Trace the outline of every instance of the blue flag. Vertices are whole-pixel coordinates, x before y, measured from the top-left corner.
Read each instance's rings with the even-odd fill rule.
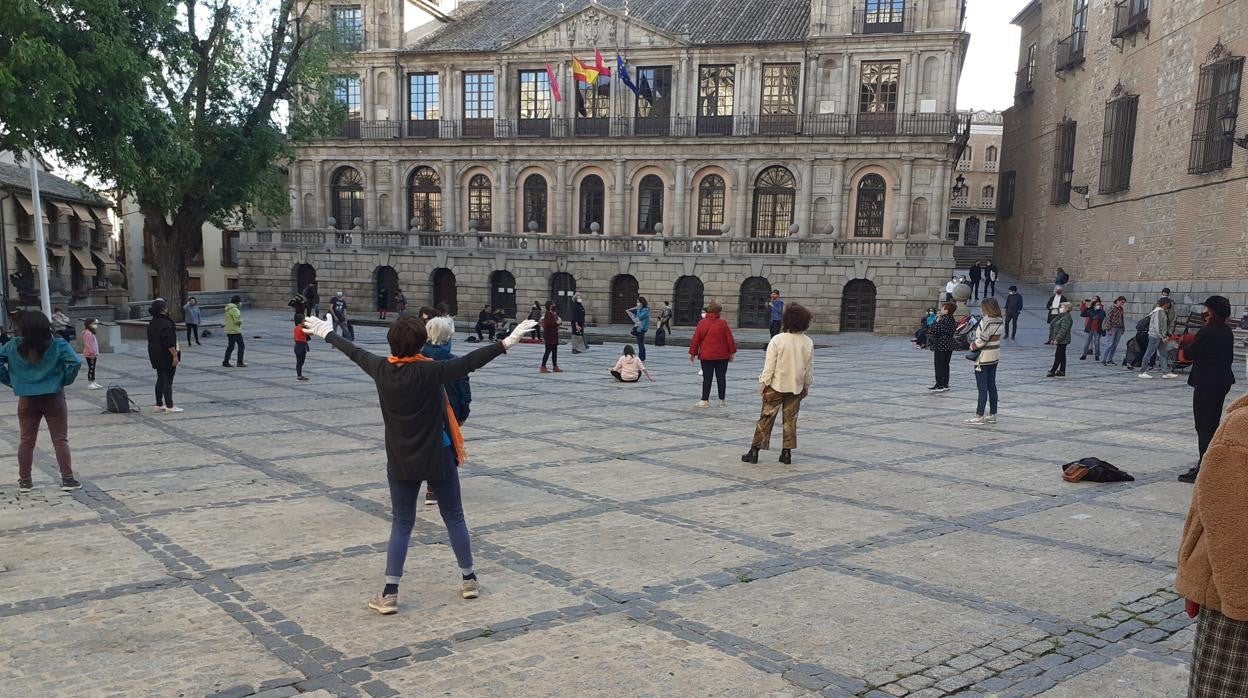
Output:
[[[653,105],[655,96],[649,81],[644,73],[642,72],[639,91],[639,96],[644,99],[650,104]]]
[[[627,68],[625,61],[620,54],[617,53],[617,78],[636,95],[641,95],[639,88],[633,82]]]

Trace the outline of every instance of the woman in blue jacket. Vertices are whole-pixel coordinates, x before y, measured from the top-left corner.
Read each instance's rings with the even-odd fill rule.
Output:
[[[644,362],[646,358],[645,339],[650,323],[650,311],[647,300],[643,297],[638,297],[636,305],[626,312],[635,325],[631,332],[637,339],[637,357]]]
[[[61,490],[68,491],[80,489],[81,485],[74,477],[67,434],[69,417],[63,387],[73,383],[80,369],[80,359],[63,337],[53,337],[50,320],[40,312],[25,312],[18,318],[20,336],[0,347],[0,383],[11,387],[18,398],[18,413],[20,444],[18,449],[19,491],[25,493],[33,489],[32,472],[33,458],[40,422],[46,421],[52,440],[61,478]]]

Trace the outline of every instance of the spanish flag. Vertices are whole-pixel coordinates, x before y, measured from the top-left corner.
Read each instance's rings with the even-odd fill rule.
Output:
[[[595,67],[586,66],[576,58],[572,57],[572,75],[576,81],[590,85],[595,85],[601,72]]]

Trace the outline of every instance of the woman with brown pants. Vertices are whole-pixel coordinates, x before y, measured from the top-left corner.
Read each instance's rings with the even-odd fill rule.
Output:
[[[764,368],[759,378],[759,390],[763,405],[750,450],[740,458],[746,463],[757,463],[759,449],[769,449],[771,433],[778,413],[783,412],[783,446],[779,459],[781,463],[792,464],[791,452],[796,446],[796,423],[801,401],[806,397],[813,379],[813,342],[805,333],[812,321],[812,314],[800,304],[792,303],[787,306],[781,319],[781,332],[772,338],[768,346]]]

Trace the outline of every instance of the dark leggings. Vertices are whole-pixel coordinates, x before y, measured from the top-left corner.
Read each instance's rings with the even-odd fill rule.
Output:
[[[186,333],[188,345],[192,343],[192,335],[194,343],[198,344],[200,341],[199,337],[198,324],[186,323]]]
[[[238,350],[238,364],[245,364],[244,356],[245,342],[242,333],[238,334],[227,334],[227,349],[223,363],[229,363],[232,354],[236,346]]]
[[[1224,402],[1231,386],[1227,385],[1199,385],[1194,387],[1193,396],[1193,410],[1195,426],[1198,436],[1198,447],[1201,462],[1211,441],[1219,426],[1222,414]]]
[[[155,393],[157,406],[173,407],[173,388],[174,376],[176,372],[176,367],[168,366],[157,369],[157,380],[155,388]]]
[[[308,343],[304,342],[296,342],[294,350],[296,358],[296,368],[297,376],[303,376],[303,369],[308,351],[309,351]]]
[[[629,380],[623,379],[620,371],[612,370],[611,369],[610,373],[617,381],[622,382],[639,382],[641,375],[640,373],[636,378]]]
[[[725,399],[726,393],[726,373],[729,361],[725,360],[701,360],[701,366],[703,374],[702,401],[709,401],[712,379],[716,382],[718,390],[718,396],[721,401]]]
[[[945,388],[949,387],[952,351],[934,351],[935,386],[939,388]]]
[[[1067,361],[1066,353],[1068,344],[1058,344],[1055,347],[1054,360],[1052,365],[1051,372],[1060,372],[1064,373],[1066,369]]]
[[[547,364],[548,359],[552,362],[555,367],[558,367],[558,359],[557,354],[558,350],[558,346],[546,346],[542,361],[542,365],[544,368]]]
[[[93,383],[95,382],[98,357],[93,357],[85,359],[88,367],[88,380]]]

